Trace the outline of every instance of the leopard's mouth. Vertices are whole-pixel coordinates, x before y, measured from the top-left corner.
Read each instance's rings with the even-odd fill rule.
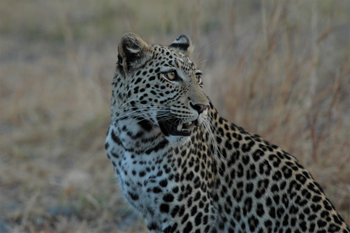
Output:
[[[163,134],[166,136],[172,135],[173,136],[190,136],[192,131],[194,127],[198,126],[198,124],[197,120],[185,123],[182,120],[174,118],[173,119],[163,120],[162,119],[157,117],[158,123],[159,126]]]

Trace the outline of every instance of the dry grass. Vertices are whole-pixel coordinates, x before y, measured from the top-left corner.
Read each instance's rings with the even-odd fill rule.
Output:
[[[142,6],[140,1],[116,1],[112,0],[94,1],[41,1],[1,0],[0,9],[0,185],[0,232],[146,232],[144,225],[124,202],[119,192],[113,172],[103,148],[105,132],[109,122],[109,104],[112,78],[117,57],[117,44],[122,34],[131,30],[149,42],[168,44],[182,32],[191,36],[196,45],[194,58],[204,72],[206,88],[214,103],[223,116],[252,132],[257,133],[295,155],[312,173],[345,219],[350,223],[350,60],[350,1],[274,1],[268,0],[256,1],[149,1]]]

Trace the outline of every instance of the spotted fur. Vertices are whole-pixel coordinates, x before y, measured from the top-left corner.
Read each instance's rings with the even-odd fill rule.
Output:
[[[124,195],[130,204],[144,216],[149,232],[209,232],[213,233],[224,232],[319,232],[335,232],[350,233],[349,228],[309,172],[300,165],[296,158],[257,135],[252,134],[220,117],[202,89],[201,73],[190,59],[191,42],[184,34],[177,38],[170,46],[149,45],[136,35],[129,32],[120,41],[116,75],[113,81],[113,89],[111,105],[111,122],[107,135],[105,147]]]

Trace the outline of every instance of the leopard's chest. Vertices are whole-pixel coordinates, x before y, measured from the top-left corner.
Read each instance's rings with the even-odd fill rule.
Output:
[[[158,159],[149,158],[145,154],[133,159],[129,159],[133,156],[132,153],[126,152],[124,155],[118,168],[119,172],[116,173],[124,196],[125,196],[129,203],[145,215],[150,211],[156,214],[159,210],[159,205],[163,194],[171,192],[172,188],[177,185],[173,180],[169,180],[168,175],[169,168],[166,160]],[[167,153],[162,156],[166,157]]]
[[[141,153],[136,149],[131,148],[127,148],[117,140],[110,135],[108,135],[106,141],[109,145],[107,152],[112,163],[122,191],[127,201],[138,210],[145,214],[145,212],[150,211],[156,212],[159,199],[159,194],[170,192],[172,188],[175,184],[170,180],[168,178],[171,169],[170,168],[169,160],[172,156],[172,148],[168,145],[164,145],[160,142],[153,145],[147,152]],[[122,141],[121,137],[119,140]]]

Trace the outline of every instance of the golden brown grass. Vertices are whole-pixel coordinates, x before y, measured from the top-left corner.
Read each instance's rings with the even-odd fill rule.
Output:
[[[109,121],[109,105],[112,79],[117,58],[117,44],[122,34],[133,31],[149,42],[168,44],[181,33],[189,35],[196,44],[194,57],[203,71],[207,92],[222,115],[251,132],[257,133],[296,156],[311,172],[348,223],[350,223],[350,50],[350,1],[275,1],[269,0],[255,1],[146,1],[115,1],[111,0],[95,1],[18,1],[1,0],[0,15],[0,232],[146,232],[145,227],[124,201],[119,191],[110,165],[103,148],[105,134]]]

